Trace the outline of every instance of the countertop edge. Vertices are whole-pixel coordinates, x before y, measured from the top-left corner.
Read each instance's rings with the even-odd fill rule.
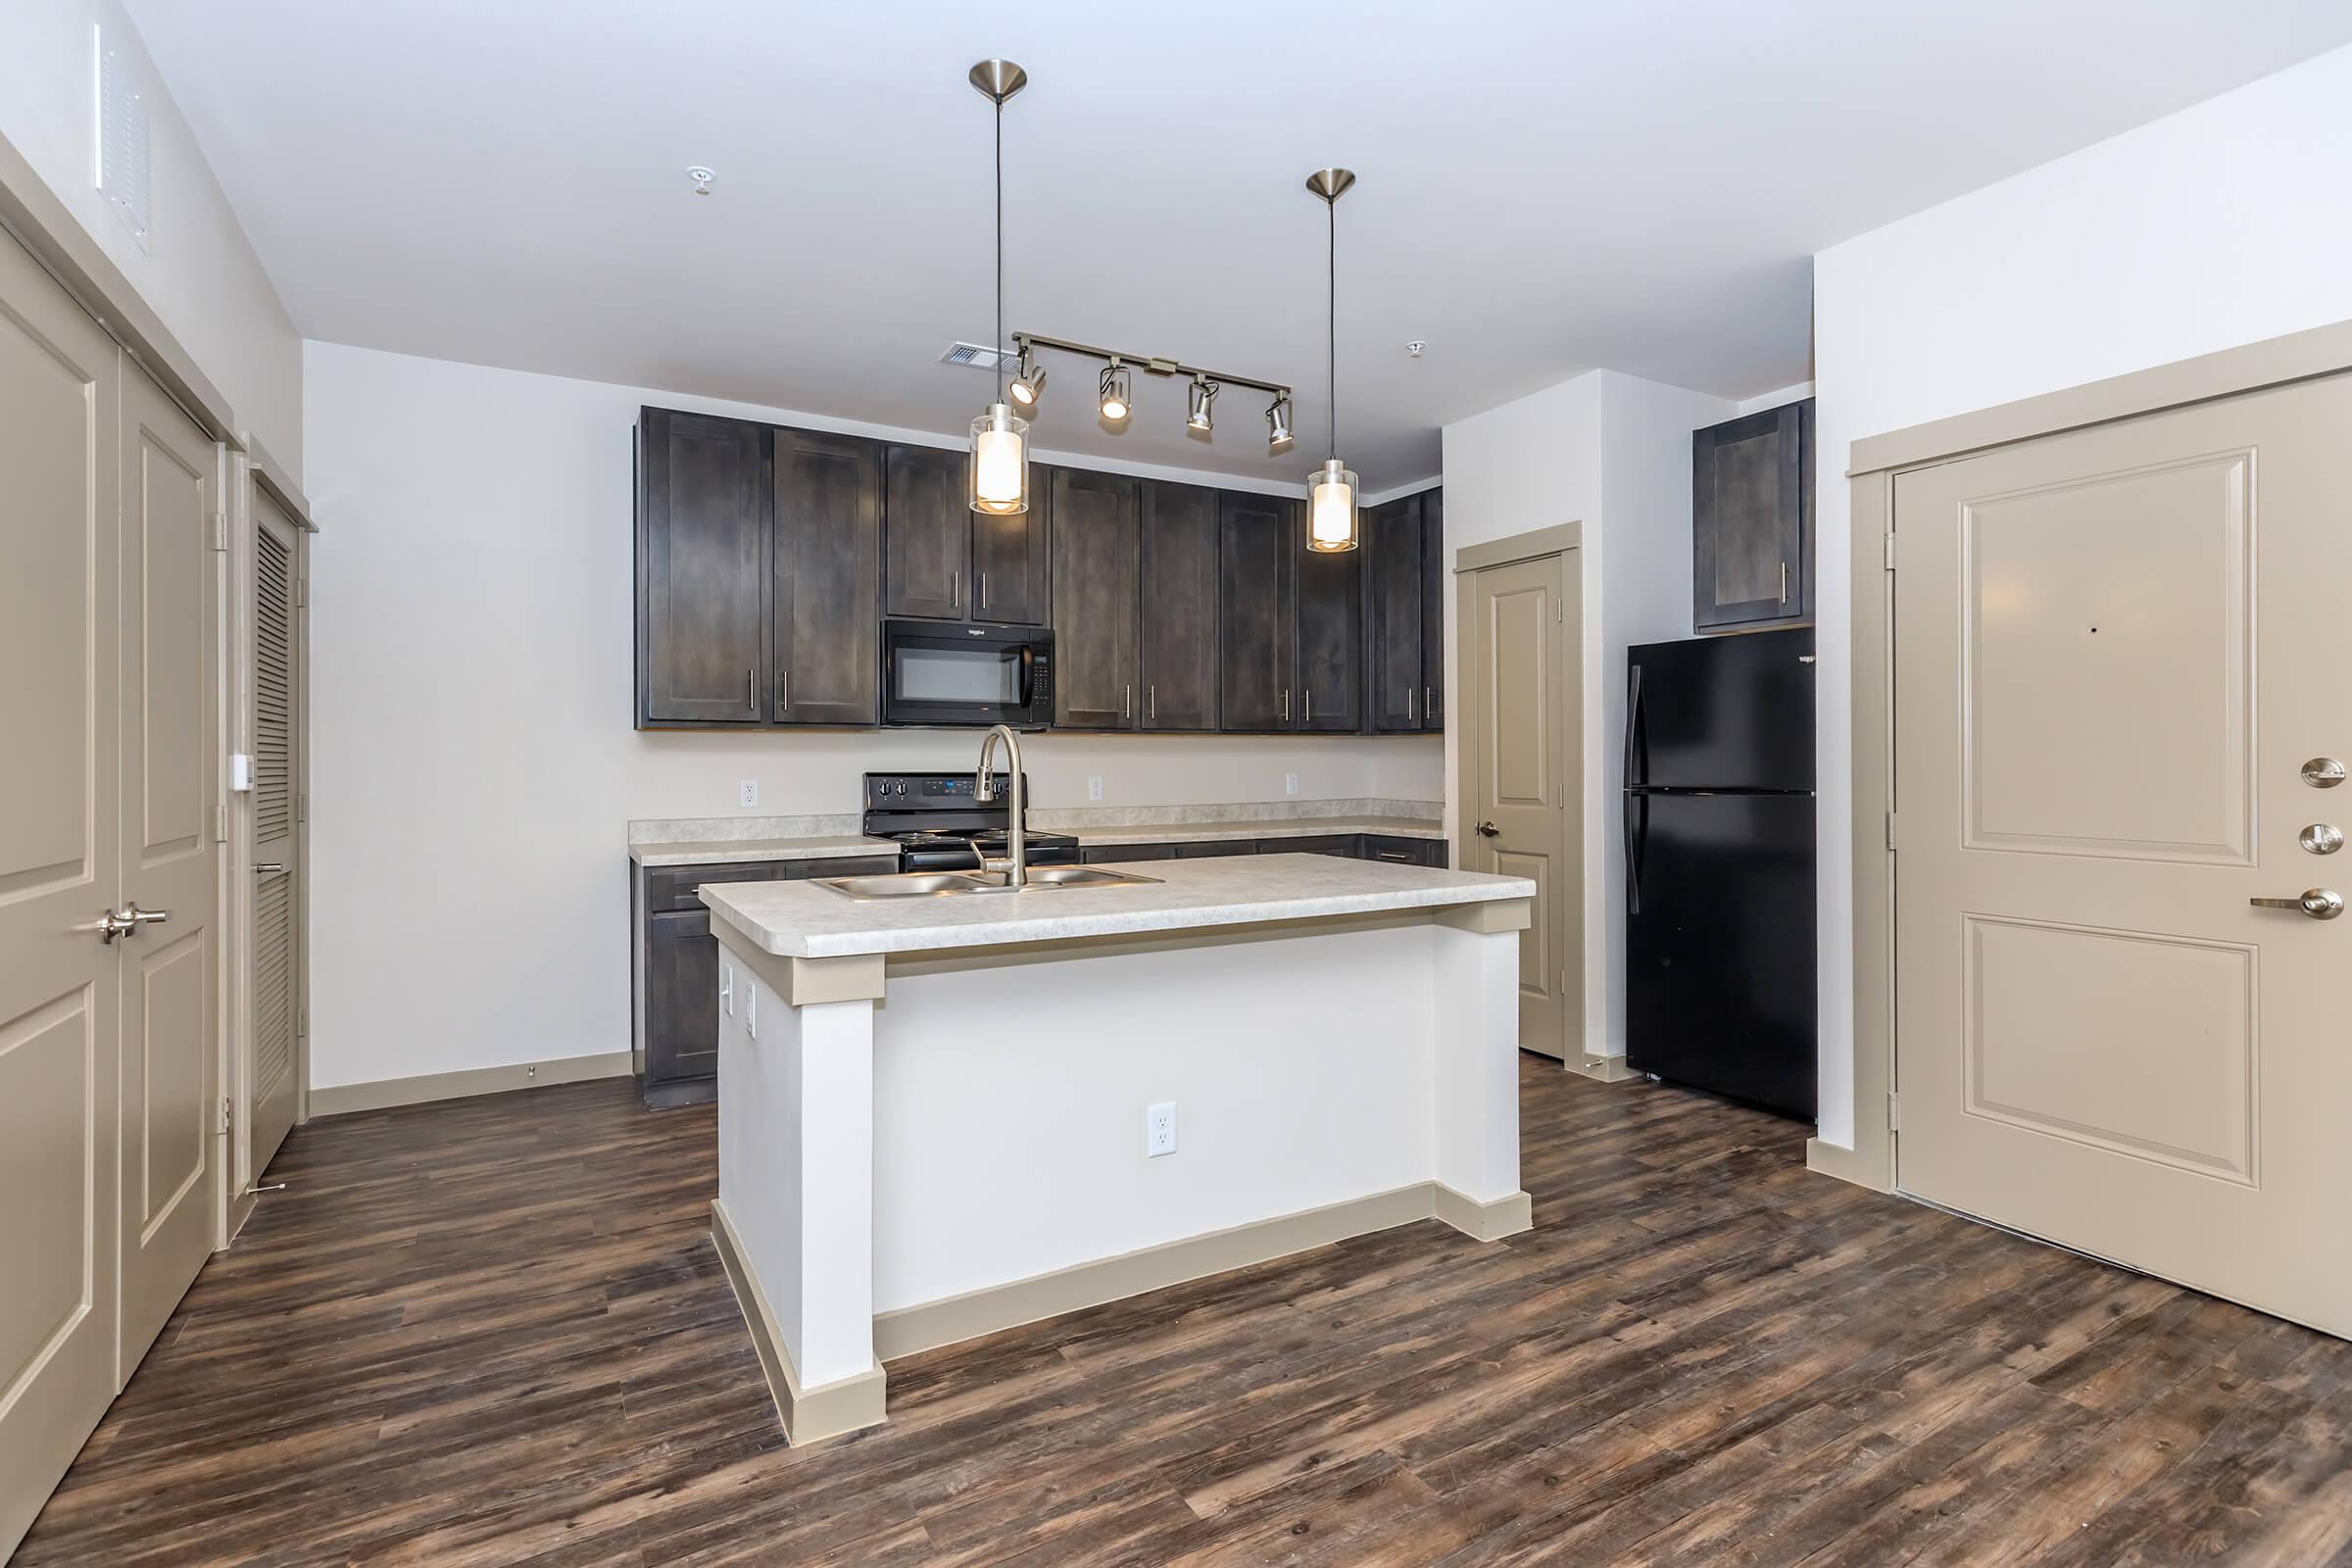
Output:
[[[864,836],[846,838],[833,836],[801,840],[698,841],[631,844],[627,850],[632,863],[650,868],[734,863],[760,863],[788,860],[839,858],[877,855],[897,856],[900,847],[892,840]]]

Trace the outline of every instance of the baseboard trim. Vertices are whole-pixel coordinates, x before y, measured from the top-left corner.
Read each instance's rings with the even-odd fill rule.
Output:
[[[378,1109],[500,1092],[627,1076],[634,1071],[631,1052],[618,1052],[311,1089],[310,1113],[312,1118]]]
[[[711,1239],[745,1320],[788,1442],[798,1446],[885,1423],[887,1375],[881,1366],[815,1388],[802,1389],[772,1310],[743,1254],[740,1243],[720,1200],[712,1200]]]
[[[1156,1246],[879,1314],[874,1319],[875,1355],[882,1362],[926,1350],[1410,1223],[1434,1217],[1479,1241],[1492,1241],[1532,1228],[1532,1201],[1524,1190],[1494,1201],[1477,1201],[1431,1181]]]
[[[1643,1076],[1639,1070],[1631,1067],[1624,1055],[1606,1055],[1587,1054],[1570,1069],[1601,1083],[1617,1083]]]
[[[1860,1152],[1826,1142],[1818,1138],[1809,1138],[1804,1146],[1807,1169],[1879,1192],[1892,1191],[1890,1173],[1880,1169],[1874,1159]]]

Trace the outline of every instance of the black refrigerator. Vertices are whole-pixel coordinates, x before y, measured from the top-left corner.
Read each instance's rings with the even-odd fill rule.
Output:
[[[1624,742],[1623,838],[1628,959],[1627,1062],[1636,1069],[1811,1120],[1816,1110],[1816,887],[1814,632],[1797,628],[1631,647]]]

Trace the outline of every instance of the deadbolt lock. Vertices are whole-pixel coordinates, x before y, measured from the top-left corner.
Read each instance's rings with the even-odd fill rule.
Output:
[[[2346,765],[2339,760],[2328,757],[2318,757],[2307,760],[2300,769],[2300,776],[2305,783],[2313,787],[2325,789],[2335,787],[2343,782],[2347,774]]]
[[[2303,850],[2313,855],[2332,855],[2342,848],[2345,840],[2341,829],[2329,823],[2314,823],[2303,828],[2298,837],[2298,843]]]

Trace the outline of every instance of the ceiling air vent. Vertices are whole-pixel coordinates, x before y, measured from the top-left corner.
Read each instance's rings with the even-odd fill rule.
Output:
[[[151,203],[148,110],[134,76],[135,68],[119,47],[108,42],[101,30],[93,28],[97,61],[97,184],[102,196],[132,234],[142,251],[150,251]]]
[[[957,340],[941,358],[940,363],[953,366],[964,366],[994,372],[1002,367],[1017,362],[1017,355],[1011,352]]]

